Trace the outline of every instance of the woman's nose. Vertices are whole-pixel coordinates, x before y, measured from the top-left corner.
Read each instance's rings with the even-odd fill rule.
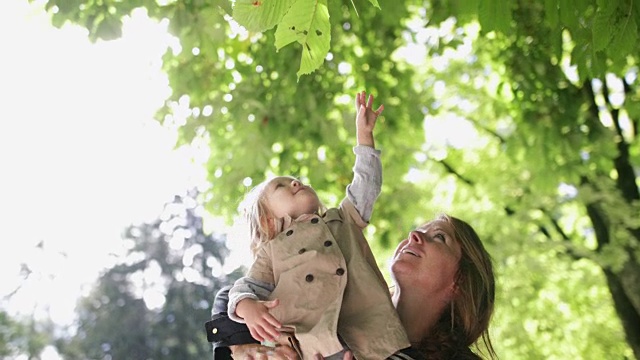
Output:
[[[409,240],[410,242],[414,242],[419,244],[423,242],[422,235],[420,232],[416,231],[411,231],[409,235]]]

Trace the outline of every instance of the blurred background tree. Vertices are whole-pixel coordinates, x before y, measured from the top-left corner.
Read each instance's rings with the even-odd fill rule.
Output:
[[[128,253],[122,263],[106,270],[98,280],[91,294],[79,302],[77,329],[72,336],[60,336],[56,342],[59,353],[66,359],[203,359],[211,356],[211,347],[206,341],[203,324],[210,318],[212,298],[222,285],[232,282],[242,273],[242,268],[230,274],[222,274],[222,266],[228,253],[223,234],[205,234],[202,216],[203,208],[195,200],[197,192],[193,191],[182,196],[176,196],[173,202],[166,205],[163,212],[155,222],[128,227],[123,237],[129,249]]]
[[[311,182],[327,205],[337,203],[351,177],[351,146],[355,144],[353,93],[365,89],[386,105],[377,129],[377,145],[383,152],[385,184],[375,210],[369,237],[382,267],[390,252],[410,229],[442,210],[473,223],[494,257],[499,278],[498,297],[492,331],[501,358],[533,359],[600,358],[640,358],[640,195],[638,189],[640,150],[637,133],[640,108],[638,85],[638,23],[640,8],[633,0],[514,2],[503,0],[379,1],[381,11],[368,2],[327,1],[331,33],[330,48],[320,68],[298,78],[301,44],[275,49],[276,31],[246,32],[231,19],[231,4],[226,1],[116,1],[47,0],[53,24],[60,26],[68,21],[85,26],[93,40],[118,38],[123,18],[135,11],[145,11],[151,18],[166,22],[181,44],[168,50],[163,61],[173,92],[157,115],[164,125],[180,127],[180,144],[199,143],[209,147],[208,175],[212,187],[198,198],[210,213],[231,218],[246,187],[271,173],[299,175]],[[208,347],[199,329],[178,328],[179,321],[207,316],[215,284],[182,283],[185,298],[202,285],[202,309],[192,300],[179,318],[164,312],[174,294],[165,287],[163,310],[147,310],[136,296],[122,296],[123,279],[101,280],[97,294],[81,311],[82,328],[96,342],[71,342],[68,347],[89,353],[115,351],[119,343],[112,331],[100,330],[106,314],[95,309],[130,300],[141,309],[138,336],[164,325],[161,347],[140,342],[128,351],[155,357],[171,353],[194,358]],[[153,267],[162,269],[169,252],[143,250],[140,256],[156,256]],[[128,270],[113,268],[114,276]]]
[[[5,359],[11,358],[20,354],[26,355],[30,358],[38,358],[47,344],[52,343],[53,339],[51,333],[55,326],[51,322],[22,317],[18,318],[14,318],[8,314],[4,310],[0,310],[0,357]]]

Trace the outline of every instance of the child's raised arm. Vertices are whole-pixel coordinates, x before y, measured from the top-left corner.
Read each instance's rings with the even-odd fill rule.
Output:
[[[372,94],[367,97],[366,91],[363,91],[356,94],[355,102],[356,114],[356,129],[357,145],[353,150],[356,156],[354,167],[353,166],[354,176],[352,182],[347,187],[347,195],[349,199],[355,206],[361,218],[365,222],[369,222],[372,212],[374,203],[381,191],[382,179],[382,168],[380,160],[380,151],[375,149],[375,145],[373,133],[377,119],[384,109],[384,105],[380,105],[375,111],[373,107],[374,98]]]
[[[374,96],[370,93],[367,100],[366,92],[363,91],[356,94],[355,100],[356,118],[357,145],[363,145],[375,148],[375,144],[373,135],[373,131],[377,119],[384,109],[384,105],[380,105],[377,110],[373,110],[372,105],[373,107]]]

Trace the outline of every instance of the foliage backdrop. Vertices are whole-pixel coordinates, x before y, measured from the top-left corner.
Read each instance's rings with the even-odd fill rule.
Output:
[[[245,32],[230,20],[235,10],[227,0],[119,1],[47,0],[55,26],[70,21],[86,27],[94,40],[119,37],[122,18],[141,7],[154,19],[168,19],[171,32],[180,39],[181,50],[169,50],[163,61],[173,92],[157,116],[160,122],[180,125],[181,143],[204,142],[211,148],[208,168],[211,190],[199,196],[210,212],[231,217],[245,189],[244,178],[259,182],[269,172],[307,177],[326,204],[336,204],[350,179],[355,140],[353,96],[359,90],[369,91],[385,104],[384,116],[377,127],[377,146],[383,151],[384,189],[375,209],[370,235],[382,267],[392,248],[410,229],[443,210],[473,223],[494,257],[499,279],[497,309],[491,330],[499,356],[506,359],[640,358],[640,196],[638,190],[640,147],[637,133],[640,108],[637,74],[640,3],[636,0],[560,0],[556,1],[458,0],[353,2],[308,0],[237,2],[237,6],[269,7],[298,10],[269,18],[271,25]],[[201,329],[186,327],[170,328],[192,338],[186,342],[199,349],[186,354],[172,347],[173,359],[207,350]],[[74,350],[112,352],[113,348],[98,347],[102,335],[96,327]],[[301,22],[318,38],[288,38],[279,33]],[[299,8],[321,10],[321,29]],[[212,295],[199,288],[201,299],[210,303]],[[85,315],[101,316],[98,306]],[[110,292],[105,282],[97,291]],[[243,21],[251,28],[252,15]],[[145,342],[151,338],[138,331]]]

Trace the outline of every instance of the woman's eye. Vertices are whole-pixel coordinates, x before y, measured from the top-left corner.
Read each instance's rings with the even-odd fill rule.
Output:
[[[444,234],[438,233],[434,235],[434,238],[444,242],[445,240],[445,236],[443,235]]]

